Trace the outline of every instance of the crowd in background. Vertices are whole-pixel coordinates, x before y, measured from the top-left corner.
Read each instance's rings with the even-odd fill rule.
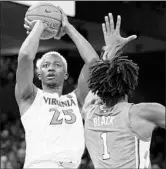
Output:
[[[11,116],[12,113],[8,112],[9,113],[3,112],[0,108],[1,130],[1,168],[4,169],[4,168],[21,169],[23,166],[23,164],[25,156],[25,149],[26,145],[25,140],[24,130],[20,120],[20,118]],[[165,155],[165,142],[164,144],[165,138],[165,130],[161,129],[158,129],[153,133],[153,137],[151,147],[151,152],[152,168],[157,169],[164,169],[166,168],[165,164],[166,160]],[[15,76],[17,64],[17,60],[16,57],[1,57],[0,60],[0,87],[2,91],[3,87],[10,83],[15,83]],[[93,169],[93,165],[88,153],[86,149],[85,152],[82,158],[82,161],[79,168],[82,169]],[[75,88],[74,80],[71,76],[66,83],[65,81],[65,92],[69,92]]]

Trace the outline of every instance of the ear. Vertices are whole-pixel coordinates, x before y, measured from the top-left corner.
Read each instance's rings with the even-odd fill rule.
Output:
[[[67,80],[69,76],[68,73],[65,73],[64,76],[64,80]]]
[[[39,72],[37,72],[37,76],[40,81],[41,79],[41,73]]]

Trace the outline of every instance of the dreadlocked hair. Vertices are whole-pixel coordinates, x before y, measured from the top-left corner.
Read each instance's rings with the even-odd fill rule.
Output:
[[[106,61],[100,60],[93,62],[93,63],[89,68],[90,73],[89,76],[88,82],[89,86],[89,88],[93,93],[98,95],[104,103],[105,102],[109,99],[112,106],[115,104],[123,97],[124,97],[126,93],[129,97],[135,89],[138,83],[138,72],[139,68],[132,60],[126,59],[129,57],[125,56],[120,56],[115,58],[110,61]]]

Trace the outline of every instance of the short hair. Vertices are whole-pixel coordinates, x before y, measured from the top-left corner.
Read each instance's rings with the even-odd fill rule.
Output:
[[[105,102],[109,99],[110,103],[111,102],[112,106],[115,104],[123,97],[124,97],[126,93],[130,97],[138,84],[138,73],[139,67],[131,60],[127,59],[127,56],[118,56],[111,60],[112,61],[107,61],[99,60],[92,63],[89,68],[89,77],[88,82],[89,88],[93,93],[98,95],[101,99],[104,103]]]
[[[47,55],[55,55],[61,58],[65,68],[66,73],[67,71],[67,62],[65,58],[59,53],[55,51],[51,51],[46,53],[41,57],[41,58],[36,61],[36,66],[39,71],[41,66],[41,65],[43,61]]]

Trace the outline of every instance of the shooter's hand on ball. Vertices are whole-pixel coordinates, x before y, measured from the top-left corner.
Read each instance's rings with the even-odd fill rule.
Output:
[[[69,25],[71,24],[69,22],[67,16],[64,12],[60,6],[57,6],[57,7],[60,11],[62,15],[62,25],[64,29]]]
[[[27,34],[29,34],[33,28],[35,24],[36,25],[40,27],[43,27],[43,30],[46,29],[47,25],[43,23],[43,22],[39,20],[35,20],[31,21],[26,18],[24,18],[24,27],[27,31]]]
[[[106,46],[104,48],[105,52],[103,56],[103,60],[108,60],[112,59],[119,50],[123,50],[121,49],[128,43],[133,40],[137,38],[137,36],[135,35],[130,36],[126,38],[123,38],[120,34],[121,16],[118,16],[117,19],[116,27],[114,29],[114,24],[113,17],[111,13],[110,12],[108,16],[105,16],[105,23],[102,24],[102,28],[104,36],[104,38]]]
[[[59,39],[66,34],[66,29],[65,31],[66,27],[68,27],[70,24],[68,21],[67,15],[66,15],[60,6],[57,6],[57,7],[60,11],[62,15],[62,26],[59,33],[57,33],[59,34],[54,37],[55,39]]]

